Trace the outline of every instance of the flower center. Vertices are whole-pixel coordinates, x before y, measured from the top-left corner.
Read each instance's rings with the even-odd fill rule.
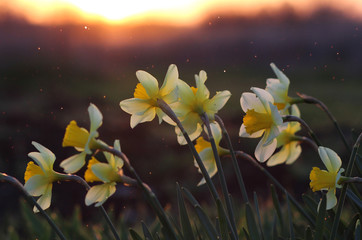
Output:
[[[70,122],[66,129],[66,130],[62,145],[64,147],[69,146],[81,148],[85,148],[85,146],[88,141],[89,135],[88,131],[83,128],[78,127],[77,123],[74,120]]]
[[[195,148],[198,153],[199,153],[204,150],[204,149],[209,148],[211,147],[211,143],[207,141],[202,137],[199,137],[196,141],[196,143]]]
[[[24,176],[24,179],[26,183],[32,176],[37,175],[44,175],[44,173],[41,168],[41,167],[37,165],[32,161],[30,161],[27,166]]]
[[[145,88],[144,87],[141,83],[138,83],[136,86],[134,94],[134,98],[142,99],[146,100],[150,98],[149,97],[147,93]]]
[[[96,181],[101,182],[102,180],[97,177],[93,172],[91,168],[94,165],[98,163],[100,163],[96,158],[92,157],[89,161],[88,164],[86,172],[85,170],[84,179],[88,182],[94,182]]]
[[[312,192],[318,191],[324,189],[328,189],[333,188],[336,186],[336,182],[337,172],[336,173],[325,171],[327,170],[321,170],[317,167],[313,167],[313,168],[310,174],[310,178],[311,182],[310,183],[310,188],[314,191]]]
[[[264,113],[260,113],[256,112],[252,109],[253,110],[247,110],[246,114],[243,119],[243,122],[247,133],[251,135],[252,134],[260,130],[265,129],[271,128],[273,121],[270,114]]]

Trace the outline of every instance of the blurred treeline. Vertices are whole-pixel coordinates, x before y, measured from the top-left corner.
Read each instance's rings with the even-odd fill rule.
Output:
[[[148,71],[158,79],[161,84],[169,64],[174,63],[178,66],[181,79],[194,86],[194,75],[203,69],[208,73],[207,85],[212,95],[219,90],[231,90],[232,97],[220,114],[231,133],[235,148],[252,154],[258,141],[238,138],[239,128],[242,122],[242,113],[239,101],[242,92],[247,91],[253,86],[264,88],[266,79],[275,77],[269,65],[273,61],[291,79],[290,96],[296,96],[296,92],[301,92],[318,98],[326,103],[339,122],[352,144],[351,129],[361,129],[362,105],[362,20],[351,19],[343,13],[327,8],[321,9],[308,17],[299,16],[291,8],[287,7],[273,14],[262,13],[254,17],[238,17],[225,14],[210,16],[203,24],[193,27],[176,27],[148,24],[137,26],[72,25],[42,26],[30,25],[24,21],[11,16],[2,17],[0,26],[0,170],[18,178],[22,181],[28,159],[27,154],[34,150],[30,141],[37,141],[52,150],[57,157],[55,168],[60,171],[59,162],[74,153],[73,149],[60,147],[67,123],[74,118],[81,127],[89,128],[87,108],[90,102],[96,104],[104,116],[104,123],[100,130],[100,138],[110,144],[115,139],[120,139],[122,149],[130,159],[142,177],[160,197],[163,204],[174,206],[176,181],[189,188],[198,196],[208,196],[206,187],[195,188],[201,176],[193,165],[193,160],[188,148],[177,144],[174,129],[166,124],[158,125],[157,121],[138,125],[133,131],[129,125],[129,116],[119,108],[119,101],[132,97],[137,81],[135,72],[140,69]],[[292,166],[278,166],[271,169],[280,181],[297,196],[308,190],[308,176],[312,165],[321,165],[318,156],[307,146],[303,144],[303,152],[299,160]],[[332,124],[323,112],[313,106],[301,105],[302,116],[316,132],[325,146],[332,148],[346,161],[348,156]],[[52,206],[64,215],[71,214],[74,205],[81,205],[87,217],[93,210],[83,207],[85,193],[81,187],[71,183],[63,183],[54,185]],[[125,208],[143,212],[141,191],[133,188],[121,187],[106,205],[119,213]],[[240,162],[248,190],[267,196],[267,180],[249,164]],[[19,194],[8,185],[0,183],[0,207],[2,212],[17,212]],[[226,173],[232,173],[229,159],[224,159]],[[231,192],[237,200],[240,196],[239,192],[231,187]],[[234,176],[228,175],[229,183],[235,182]]]

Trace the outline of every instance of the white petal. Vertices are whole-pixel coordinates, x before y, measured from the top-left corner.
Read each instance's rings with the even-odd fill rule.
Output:
[[[114,170],[110,164],[104,163],[97,163],[93,165],[92,166],[91,168],[93,173],[100,179],[104,182],[110,182],[109,176],[110,177],[114,172]]]
[[[288,145],[290,145],[290,151],[289,156],[286,162],[287,165],[288,163],[288,165],[293,163],[297,160],[300,155],[302,151],[302,149],[298,142],[292,142]]]
[[[187,105],[191,105],[195,98],[195,95],[191,89],[191,88],[188,84],[181,80],[179,80],[178,83],[178,91],[179,97],[181,102]]]
[[[269,129],[265,130],[265,132],[263,138],[266,138],[264,145],[269,145],[280,133],[278,126],[272,125],[273,126]]]
[[[329,172],[338,172],[342,164],[342,162],[339,156],[332,150],[328,148],[319,146],[318,150],[319,154],[324,164]]]
[[[269,103],[275,104],[274,103],[274,99],[270,93],[265,90],[260,88],[253,87],[250,89],[254,92],[261,102],[266,110],[268,111],[266,112],[270,112],[270,107]]]
[[[240,102],[242,109],[245,113],[249,110],[253,109],[257,112],[261,113],[265,113],[266,111],[260,100],[258,99],[254,93],[244,92],[246,93],[242,93],[241,97]]]
[[[265,131],[264,129],[258,131],[253,133],[254,134],[249,135],[246,131],[245,125],[243,124],[242,124],[239,132],[239,136],[241,137],[254,138],[258,138],[262,136]]]
[[[147,100],[135,98],[130,98],[132,99],[127,99],[120,102],[120,105],[121,109],[129,114],[136,114],[141,115],[151,107],[152,107],[149,103],[149,101]]]
[[[160,90],[160,94],[163,96],[168,94],[172,91],[177,87],[177,83],[179,76],[177,66],[173,64],[172,63],[169,67],[167,72],[162,86]]]
[[[329,189],[326,195],[327,204],[326,209],[327,210],[332,209],[337,203],[337,199],[335,195],[335,193],[336,189],[334,188],[330,188],[332,189]]]
[[[269,167],[284,163],[285,162],[286,162],[290,152],[290,146],[286,145],[284,146],[267,161],[267,166],[269,166]]]
[[[60,163],[60,167],[62,167],[66,173],[74,173],[81,169],[84,166],[85,162],[86,152],[82,152],[78,154],[76,154],[64,160]]]
[[[90,119],[90,132],[94,132],[102,125],[102,121],[103,117],[101,113],[97,107],[93,104],[91,103],[89,107],[88,106],[88,111]]]
[[[178,93],[178,89],[177,88],[175,89],[166,95],[165,94],[162,98],[162,100],[168,104],[171,104],[177,102],[179,97]]]
[[[140,123],[146,122],[148,121],[152,121],[154,119],[156,112],[154,107],[150,108],[143,114],[141,115],[134,114],[131,116],[131,120],[130,124],[131,128],[133,128]]]
[[[139,81],[145,89],[149,97],[151,98],[157,95],[159,91],[158,87],[158,83],[157,79],[150,74],[142,70],[138,70],[136,73],[136,75]]]
[[[39,175],[35,175],[28,179],[25,184],[24,187],[29,194],[33,196],[39,196],[45,193],[46,190],[49,184],[48,179],[46,176],[38,174]]]
[[[98,202],[100,204],[96,204],[97,207],[101,205],[112,195],[113,195],[116,190],[115,184],[100,184],[102,185],[98,185],[94,186],[87,192],[85,200],[85,204],[88,206],[94,203]]]
[[[286,75],[281,71],[280,71],[274,63],[271,63],[270,65],[275,74],[282,84],[288,87],[290,83],[290,81]]]
[[[226,103],[229,99],[231,95],[231,94],[229,91],[225,90],[226,91],[217,92],[215,96],[212,98],[210,100],[205,107],[205,111],[208,113],[211,112],[214,114],[218,112]]]
[[[38,152],[31,152],[27,154],[29,155],[28,156],[34,160],[42,169],[44,173],[48,172],[52,170],[52,163],[50,166],[50,162],[45,159],[44,159],[42,154]]]
[[[298,104],[293,104],[291,107],[291,115],[298,117],[300,117],[301,113],[300,115],[300,111],[297,105]]]
[[[270,102],[269,101],[269,106],[270,112],[273,122],[277,125],[282,125],[283,121],[283,120],[276,106],[274,105]],[[284,125],[287,126],[287,124]]]
[[[52,191],[52,184],[49,184],[46,190],[42,196],[41,195],[37,202],[43,210],[45,210],[49,208],[51,203]],[[35,205],[33,209],[34,213],[35,213],[39,212],[38,208]]]
[[[277,140],[275,138],[269,145],[265,145],[266,140],[265,133],[264,135],[258,144],[255,151],[255,156],[257,160],[261,162],[265,162],[274,152],[276,148],[277,144]]]
[[[201,159],[211,179],[217,172],[217,168],[213,153],[212,149],[211,148],[207,148],[205,149],[199,153]],[[204,178],[196,185],[199,186],[205,183],[206,182]],[[194,163],[197,168],[199,168],[199,167],[196,161]],[[197,170],[201,173],[201,169]]]
[[[34,141],[32,141],[33,146],[39,151],[43,158],[47,167],[47,168],[52,169],[53,165],[54,162],[56,158],[54,154],[47,148],[40,144]]]

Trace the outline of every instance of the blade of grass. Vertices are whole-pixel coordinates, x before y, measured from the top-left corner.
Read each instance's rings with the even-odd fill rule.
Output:
[[[187,211],[181,191],[180,187],[178,183],[176,183],[177,196],[179,212],[180,216],[181,227],[182,227],[183,238],[188,240],[194,240],[194,236],[191,225],[189,217]]]
[[[247,223],[247,226],[250,238],[253,240],[260,240],[260,236],[258,231],[258,227],[257,227],[253,211],[250,205],[250,203],[246,203],[245,206],[245,211]]]
[[[149,230],[143,221],[141,223],[143,232],[145,239],[146,240],[154,240],[154,239]]]
[[[130,234],[133,240],[143,240],[141,236],[136,232],[132,229],[129,229]]]
[[[324,231],[323,231],[325,223],[326,207],[326,196],[327,195],[323,194],[322,200],[319,206],[318,214],[316,220],[316,225],[315,230],[316,228],[314,240],[320,240],[324,237],[323,236]]]
[[[280,228],[283,233],[285,230],[284,222],[283,217],[281,211],[280,203],[276,192],[275,186],[272,183],[270,186],[272,195],[272,199],[273,201],[274,207],[276,211],[279,222]]]
[[[256,211],[257,219],[260,233],[261,237],[261,239],[264,239],[264,235],[262,227],[261,218],[259,208],[257,195],[255,191],[254,192],[254,203]]]
[[[293,223],[291,207],[290,206],[289,198],[287,193],[285,189],[285,191],[286,199],[288,212],[289,228],[290,238],[291,240],[295,240],[295,236]]]

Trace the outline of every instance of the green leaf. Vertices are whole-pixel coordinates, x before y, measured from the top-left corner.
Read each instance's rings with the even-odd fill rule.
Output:
[[[145,239],[146,240],[154,240],[149,230],[143,221],[140,223],[142,224],[142,228]]]
[[[177,195],[178,206],[180,215],[180,219],[182,230],[183,235],[184,239],[186,239],[195,240],[194,235],[192,230],[190,220],[187,211],[181,191],[180,187],[178,183],[176,183],[177,185],[176,189]]]
[[[362,202],[360,198],[349,189],[347,189],[347,195],[356,205],[359,209],[360,213],[361,212],[362,206]]]
[[[317,240],[321,240],[323,236],[323,229],[325,224],[326,206],[326,196],[327,195],[323,194],[322,200],[320,204],[318,214],[316,220],[316,225],[315,238],[313,239]]]
[[[302,196],[303,202],[304,200],[306,210],[315,218],[317,215],[318,202],[316,201],[310,196],[306,194],[303,194]]]
[[[246,210],[246,216],[247,224],[249,235],[252,240],[260,240],[260,238],[258,230],[254,216],[253,210],[252,209],[249,202],[245,204]]]
[[[311,226],[307,226],[306,230],[305,228],[304,239],[307,240],[313,239],[312,231],[310,227]]]
[[[138,234],[133,229],[129,229],[130,234],[133,240],[143,240],[141,236]]]
[[[259,209],[257,195],[255,191],[254,193],[254,203],[256,211],[257,217],[259,228],[261,234],[261,238],[264,239],[264,235],[262,227],[261,218]]]
[[[220,229],[221,239],[226,240],[228,239],[228,232],[227,217],[223,208],[222,205],[221,201],[218,198],[217,202],[218,216],[219,217],[218,220]]]
[[[355,234],[355,240],[361,240],[362,238],[361,233],[362,235],[360,220],[358,219],[356,223]]]
[[[249,240],[250,240],[250,237],[246,229],[244,228],[243,227],[243,231],[246,239]]]
[[[193,206],[198,217],[203,227],[210,239],[215,240],[219,239],[219,237],[215,228],[212,224],[209,218],[205,213],[198,202],[197,201],[189,191],[189,190],[185,188],[181,189],[184,191],[185,195],[190,202]]]
[[[280,204],[276,191],[275,186],[271,184],[270,186],[271,188],[272,197],[274,206],[277,214],[280,226],[282,232],[284,232],[285,227],[284,224],[283,216],[282,216]]]
[[[293,240],[295,239],[294,229],[292,215],[289,199],[287,192],[285,191],[286,196],[286,200],[288,209],[288,213],[289,227],[290,239]]]

